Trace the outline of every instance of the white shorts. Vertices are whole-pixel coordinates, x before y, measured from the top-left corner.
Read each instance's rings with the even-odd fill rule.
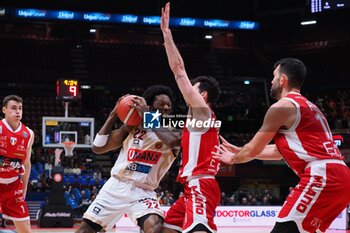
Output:
[[[113,177],[111,177],[104,185],[94,201],[90,205],[83,217],[93,222],[102,226],[105,231],[111,230],[118,221],[126,214],[137,226],[137,219],[148,214],[156,214],[163,217],[163,212],[160,208],[160,203],[157,201],[156,192],[147,190],[137,187],[132,184],[121,181]]]

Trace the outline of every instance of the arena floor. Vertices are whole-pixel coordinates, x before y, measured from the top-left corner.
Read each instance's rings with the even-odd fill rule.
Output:
[[[271,229],[270,227],[227,227],[223,228],[219,228],[218,233],[230,233],[234,232],[245,233],[269,233]],[[33,227],[33,233],[55,233],[59,232],[66,233],[73,233],[74,231],[77,227],[73,228],[41,228]],[[120,233],[139,233],[139,229],[135,227],[133,228],[119,228],[114,230],[109,232]],[[350,229],[348,230],[329,230],[325,233],[350,233]],[[13,227],[11,227],[7,229],[2,229],[1,228],[0,233],[14,233]]]

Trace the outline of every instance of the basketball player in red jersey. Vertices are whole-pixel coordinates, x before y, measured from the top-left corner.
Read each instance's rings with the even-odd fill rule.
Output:
[[[300,60],[292,58],[285,58],[275,62],[270,96],[278,101],[269,108],[265,116],[263,125],[250,142],[241,148],[236,147],[225,141],[220,147],[218,152],[212,152],[225,163],[235,164],[248,162],[255,158],[268,160],[279,159],[284,159],[289,166],[300,178],[298,185],[293,189],[287,198],[280,212],[272,233],[317,232],[325,232],[332,222],[350,202],[350,170],[343,161],[343,157],[334,142],[325,116],[316,106],[299,93],[306,76],[306,68]],[[267,145],[274,138],[275,144]]]
[[[171,32],[169,28],[170,12],[170,3],[168,3],[162,8],[161,27],[164,39],[164,44],[170,67],[174,75],[178,86],[185,100],[189,107],[188,118],[182,134],[182,165],[179,171],[178,177],[178,181],[184,184],[184,195],[173,204],[168,212],[165,220],[163,232],[216,232],[217,228],[213,221],[214,217],[214,212],[219,203],[220,197],[220,189],[215,177],[219,168],[220,161],[212,156],[211,152],[219,143],[218,139],[219,129],[217,124],[206,126],[199,123],[197,124],[192,122],[206,122],[204,121],[217,122],[216,118],[210,106],[210,104],[216,101],[220,94],[220,90],[219,85],[213,77],[207,76],[199,76],[191,82],[195,85],[192,85],[186,72],[183,60],[173,40]],[[194,124],[186,124],[191,122]]]
[[[23,110],[23,99],[16,95],[9,95],[4,98],[2,108],[5,118],[0,121],[0,204],[2,208],[3,217],[13,221],[17,231],[20,233],[26,233],[31,232],[30,227],[30,219],[28,209],[25,200],[27,186],[31,168],[30,158],[34,137],[33,131],[27,127],[21,122]]]

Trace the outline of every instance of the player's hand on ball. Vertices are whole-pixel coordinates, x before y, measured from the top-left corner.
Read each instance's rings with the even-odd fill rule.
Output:
[[[231,152],[223,145],[219,145],[221,146],[215,146],[216,151],[212,151],[213,158],[219,159],[220,160],[225,163],[229,164],[233,164],[233,159],[235,155],[236,154]]]
[[[146,101],[143,97],[139,96],[135,96],[137,97],[133,98],[133,103],[134,103],[132,107],[136,108],[141,114],[143,117],[143,113],[151,110],[149,108],[147,105]]]

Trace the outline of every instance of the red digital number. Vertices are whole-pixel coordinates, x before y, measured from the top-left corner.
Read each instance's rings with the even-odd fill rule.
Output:
[[[77,86],[69,86],[69,92],[73,94],[73,96],[77,96]]]

